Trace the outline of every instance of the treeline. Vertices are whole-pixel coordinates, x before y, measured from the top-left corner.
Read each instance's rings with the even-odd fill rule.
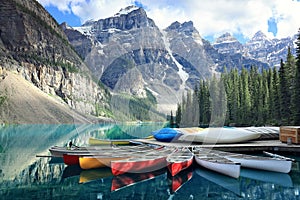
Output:
[[[175,120],[177,125],[181,127],[188,126],[214,126],[233,125],[237,126],[288,125],[300,125],[300,29],[297,41],[296,58],[292,55],[290,48],[288,48],[288,54],[285,62],[281,61],[279,69],[275,68],[271,69],[259,69],[256,67],[251,67],[249,70],[244,68],[240,71],[233,69],[228,73],[225,68],[220,77],[213,76],[211,80],[205,81],[201,81],[199,85],[182,97],[182,101],[178,106]]]

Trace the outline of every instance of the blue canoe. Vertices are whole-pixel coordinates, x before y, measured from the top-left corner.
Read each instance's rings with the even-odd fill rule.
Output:
[[[170,128],[163,128],[159,130],[152,133],[155,139],[162,142],[171,142],[172,140],[177,138],[183,134],[178,131],[178,130]]]

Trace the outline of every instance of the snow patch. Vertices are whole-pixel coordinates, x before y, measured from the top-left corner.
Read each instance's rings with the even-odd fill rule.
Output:
[[[196,43],[202,46],[203,46],[202,38],[198,35],[200,34],[193,33],[193,38]]]
[[[148,87],[146,87],[147,90],[151,92],[154,96],[159,96],[159,94],[150,88]]]
[[[167,51],[171,58],[175,63],[178,68],[179,69],[178,74],[180,77],[182,81],[182,83],[180,87],[183,91],[185,89],[186,85],[186,81],[188,80],[189,76],[190,75],[186,72],[185,72],[183,68],[184,68],[174,57],[171,49],[170,48],[170,44],[167,38],[167,33],[165,31],[161,30],[161,32],[163,36],[163,40]]]
[[[77,27],[73,27],[73,28],[81,33],[81,34],[91,36],[92,34],[92,27],[94,26],[91,25],[89,26],[85,26]]]
[[[131,6],[130,6],[120,10],[117,14],[113,15],[116,17],[118,17],[122,15],[126,15],[132,12],[133,11],[137,10],[140,8],[138,7],[133,5]]]

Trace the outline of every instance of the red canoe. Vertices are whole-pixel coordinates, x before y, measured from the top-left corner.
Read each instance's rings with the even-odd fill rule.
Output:
[[[173,149],[168,149],[164,148],[162,149],[149,151],[143,154],[143,153],[137,156],[123,160],[111,161],[111,169],[113,174],[115,175],[119,175],[125,173],[145,173],[155,171],[159,169],[161,169],[167,166],[167,164],[166,159],[169,154],[172,153]]]
[[[77,155],[67,154],[63,154],[63,160],[66,165],[79,165],[79,156]]]
[[[167,159],[168,168],[172,176],[174,176],[180,172],[181,171],[188,168],[193,162],[193,154],[190,150],[186,148],[181,148],[183,149],[178,149],[168,156]]]

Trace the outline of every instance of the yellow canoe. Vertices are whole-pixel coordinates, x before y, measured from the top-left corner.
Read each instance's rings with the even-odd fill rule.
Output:
[[[134,139],[121,139],[115,140],[103,139],[99,139],[91,137],[89,139],[89,144],[92,145],[128,145],[132,142],[130,141],[134,141]],[[153,138],[152,134],[151,136],[149,136],[143,139],[151,139]]]
[[[129,156],[128,155],[120,156],[106,155],[108,156],[85,156],[79,157],[79,164],[82,169],[94,169],[106,167],[110,167],[111,165],[111,161],[115,161],[129,158]]]

